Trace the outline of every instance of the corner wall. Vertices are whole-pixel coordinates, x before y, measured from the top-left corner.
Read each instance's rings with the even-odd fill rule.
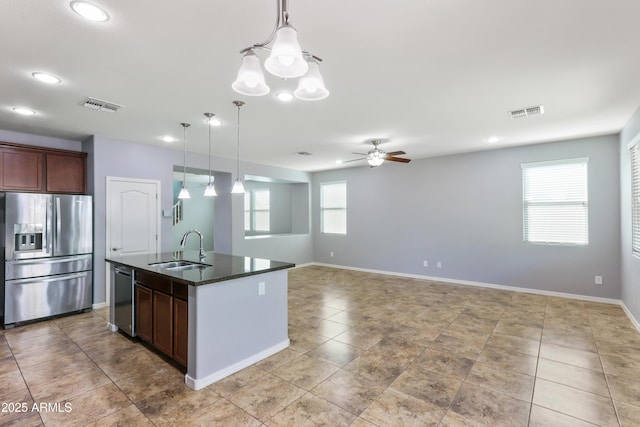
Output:
[[[640,133],[640,107],[625,125],[620,135],[620,177],[621,199],[621,298],[625,307],[635,319],[636,327],[640,328],[640,259],[631,253],[631,243],[632,235],[631,222],[632,218],[631,211],[631,165],[628,144],[634,140]]]
[[[312,212],[319,212],[319,182],[347,180],[347,236],[320,234],[318,217],[314,216],[313,226],[314,244],[314,261],[320,263],[498,285],[615,299],[620,299],[620,220],[618,136],[606,136],[524,146],[418,160],[405,164],[386,163],[377,169],[366,166],[314,173]],[[589,245],[585,247],[523,244],[521,163],[571,158],[589,157]],[[594,285],[595,275],[604,276],[604,286]],[[428,260],[428,267],[423,266],[423,260]],[[443,267],[437,269],[438,260]]]

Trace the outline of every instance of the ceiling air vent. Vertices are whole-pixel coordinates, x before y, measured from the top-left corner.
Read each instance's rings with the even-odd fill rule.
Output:
[[[544,113],[544,109],[543,105],[538,105],[540,106],[536,106],[510,111],[508,113],[510,118],[518,118],[536,115],[540,115]]]
[[[100,111],[111,112],[115,112],[124,106],[113,103],[93,98],[88,98],[83,105],[84,107]]]

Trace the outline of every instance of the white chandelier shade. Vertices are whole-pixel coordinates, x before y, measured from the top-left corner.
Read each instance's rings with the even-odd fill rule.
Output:
[[[329,93],[325,86],[317,61],[312,59],[308,64],[308,71],[304,76],[300,78],[297,89],[293,92],[295,97],[302,100],[320,100],[328,97]]]
[[[268,94],[270,90],[269,86],[266,84],[263,72],[261,67],[259,58],[255,55],[254,50],[250,49],[244,54],[241,67],[238,72],[236,80],[232,83],[232,87],[235,91],[244,95],[253,96],[262,96]]]
[[[299,77],[305,74],[308,68],[308,64],[303,57],[302,50],[297,40],[297,34],[295,29],[288,24],[279,28],[276,33],[276,39],[271,51],[270,55],[265,62],[265,68],[273,75],[284,78],[292,78]]]

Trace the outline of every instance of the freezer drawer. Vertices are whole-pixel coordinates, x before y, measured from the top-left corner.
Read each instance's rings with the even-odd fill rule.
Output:
[[[6,261],[5,266],[5,279],[8,280],[31,278],[69,273],[90,270],[92,269],[92,254],[80,255],[64,257],[30,259],[10,261]]]
[[[5,326],[11,324],[80,310],[91,307],[92,297],[92,271],[82,272],[48,277],[14,280],[5,282],[5,315],[4,322]]]

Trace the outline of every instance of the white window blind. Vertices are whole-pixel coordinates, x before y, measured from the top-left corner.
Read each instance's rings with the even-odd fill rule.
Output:
[[[632,252],[635,254],[640,256],[640,142],[635,144],[630,148],[631,160],[632,193]]]
[[[523,197],[524,241],[530,243],[565,244],[588,245],[588,201],[587,172],[588,158],[582,158],[557,161],[522,164],[523,176]]]
[[[335,182],[333,183],[321,183],[320,188],[321,232],[329,234],[346,234],[346,182]]]

